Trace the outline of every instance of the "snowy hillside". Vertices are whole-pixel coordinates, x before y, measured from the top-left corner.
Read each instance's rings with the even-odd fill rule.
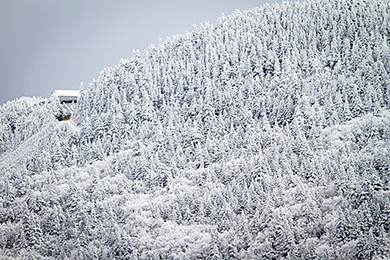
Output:
[[[0,107],[0,156],[6,152],[14,149],[24,141],[25,141],[43,128],[43,127],[51,122],[55,122],[54,116],[58,109],[58,103],[53,100],[48,100],[41,98],[31,97],[25,97],[10,101]]]
[[[55,118],[57,102],[50,100],[24,98],[7,103],[0,108],[0,259],[160,259],[390,259],[390,3],[385,0],[311,0],[303,3],[288,3],[268,5],[220,18],[215,25],[203,25],[184,35],[178,35],[120,62],[116,67],[103,70],[98,79],[81,90],[71,121],[59,122]]]

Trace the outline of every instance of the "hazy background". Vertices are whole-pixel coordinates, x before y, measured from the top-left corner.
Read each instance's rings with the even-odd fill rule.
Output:
[[[97,78],[103,68],[116,65],[121,58],[130,58],[136,48],[142,52],[151,44],[159,45],[159,38],[163,39],[192,30],[194,24],[209,22],[213,24],[222,13],[229,15],[237,9],[242,11],[268,2],[272,4],[275,0],[195,0],[190,1],[180,0],[103,0],[68,0],[64,1],[44,0],[0,0],[0,105],[7,101],[23,96],[36,96],[49,97],[52,91],[56,89],[78,89],[81,81],[86,87],[93,78]]]

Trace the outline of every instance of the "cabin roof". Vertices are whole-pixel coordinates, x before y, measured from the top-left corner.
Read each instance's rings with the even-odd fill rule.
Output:
[[[68,101],[77,101],[78,93],[79,95],[79,90],[54,90],[53,93],[54,95],[55,93],[61,102]]]
[[[57,94],[58,97],[63,96],[70,96],[78,98],[77,97],[79,93],[79,90],[54,90],[53,94],[54,93]]]

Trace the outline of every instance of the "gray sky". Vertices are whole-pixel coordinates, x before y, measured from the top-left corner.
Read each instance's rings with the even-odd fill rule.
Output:
[[[222,13],[229,15],[237,9],[243,11],[253,7],[262,5],[267,2],[272,3],[277,0],[136,0],[57,0],[0,0],[0,105],[7,101],[23,96],[36,96],[49,97],[52,91],[56,89],[78,89],[81,81],[86,86],[91,82],[93,78],[97,78],[103,68],[116,65],[121,58],[131,58],[134,49],[139,49],[141,52],[151,44],[157,45],[160,39],[191,31],[193,25],[208,22],[213,24]]]

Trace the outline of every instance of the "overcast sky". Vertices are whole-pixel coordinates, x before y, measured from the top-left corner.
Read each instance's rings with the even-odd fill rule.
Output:
[[[237,9],[241,11],[267,3],[272,3],[276,0],[136,0],[38,0],[0,0],[0,105],[7,101],[23,96],[36,96],[49,97],[52,91],[56,89],[78,89],[81,81],[86,87],[93,79],[98,77],[102,69],[109,66],[115,66],[121,58],[131,58],[134,49],[142,51],[151,44],[158,45],[160,39],[191,31],[193,25],[208,22],[213,24],[222,13],[229,15]]]

